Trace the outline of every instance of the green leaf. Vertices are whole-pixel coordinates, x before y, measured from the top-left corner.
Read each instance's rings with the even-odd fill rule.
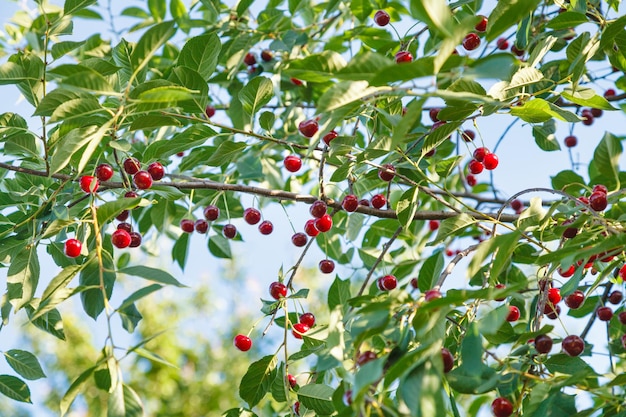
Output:
[[[398,390],[408,408],[411,412],[411,416],[420,417],[427,417],[440,415],[441,410],[446,410],[446,405],[444,401],[441,375],[434,366],[432,361],[426,361],[411,371],[400,383]]]
[[[410,3],[410,9],[412,16],[425,23],[433,30],[446,37],[451,37],[450,29],[453,25],[453,19],[451,11],[446,1],[444,0],[412,0]]]
[[[29,380],[34,380],[47,377],[46,376],[42,369],[36,356],[29,352],[15,349],[12,349],[4,352],[4,354],[8,364],[22,377]]]
[[[273,83],[267,78],[259,76],[252,79],[245,87],[240,90],[238,95],[244,110],[248,115],[253,116],[265,105],[273,98]]]
[[[7,272],[7,285],[9,300],[15,309],[18,310],[31,301],[36,291],[40,275],[40,268],[39,259],[37,255],[36,245],[30,245],[29,249],[24,248],[13,258]]]
[[[250,407],[256,406],[269,390],[274,377],[278,358],[274,355],[268,355],[253,363],[249,367],[246,373],[241,380],[239,388],[239,396],[248,403]]]
[[[208,160],[205,163],[206,165],[211,166],[219,166],[223,165],[228,164],[241,155],[242,151],[247,147],[247,144],[243,142],[223,141],[218,147]]]
[[[12,62],[6,62],[0,66],[0,85],[15,84],[19,83],[21,81],[26,80],[27,76],[22,66]]]
[[[99,366],[95,366],[88,369],[79,375],[72,383],[64,395],[60,402],[60,407],[61,417],[65,416],[76,397],[80,392],[88,380],[97,368]]]
[[[372,12],[373,8],[371,4],[371,1],[367,0],[352,0],[350,3],[350,11],[356,18],[362,22],[366,20]]]
[[[164,20],[167,10],[166,0],[148,0],[148,7],[152,16],[156,22],[160,22]]]
[[[619,162],[623,149],[619,138],[607,132],[595,149],[593,158],[589,167],[589,175],[593,183],[604,183],[610,190],[619,188],[620,184],[619,175]]]
[[[374,86],[383,86],[400,81],[404,82],[419,78],[432,76],[435,73],[434,58],[430,57],[423,57],[425,58],[420,58],[410,63],[404,63],[381,68],[370,81],[370,84]]]
[[[475,219],[469,215],[465,213],[460,213],[459,215],[443,220],[440,224],[436,238],[428,245],[434,245],[438,243],[471,225],[477,222]]]
[[[118,271],[120,273],[139,277],[160,283],[166,285],[172,285],[178,287],[186,287],[177,280],[169,273],[164,270],[159,269],[145,266],[138,265],[125,268]]]
[[[32,320],[32,324],[36,327],[54,336],[61,340],[65,340],[65,336],[63,328],[63,324],[61,316],[58,310],[54,309],[51,310],[42,315],[41,317],[33,319],[33,314],[35,310],[32,306],[27,305],[26,310],[30,320]]]
[[[576,90],[567,88],[560,94],[566,99],[581,106],[586,106],[606,110],[618,110],[610,104],[604,97],[597,95],[593,89],[578,86]]]
[[[582,120],[574,113],[562,109],[552,103],[539,98],[534,99],[526,102],[521,106],[511,108],[511,115],[518,117],[525,121],[533,123],[540,123],[545,122],[553,118],[568,122],[578,122]]]
[[[552,118],[541,125],[534,125],[532,128],[533,135],[537,144],[539,148],[545,151],[555,151],[561,149],[555,135],[556,129],[556,124]]]
[[[53,68],[48,73],[59,76],[61,78],[60,83],[71,86],[76,87],[89,92],[106,94],[115,92],[113,88],[105,77],[97,71],[89,67],[78,64],[64,64]]]
[[[331,80],[339,72],[346,67],[346,61],[339,53],[332,51],[325,51],[319,54],[313,54],[301,59],[291,61],[285,72],[289,76],[305,81],[325,83]]]
[[[114,264],[110,254],[103,251],[103,255],[102,262],[103,270],[101,271],[98,260],[94,257],[91,258],[80,273],[79,279],[79,283],[84,286],[95,287],[95,288],[81,292],[81,301],[85,312],[95,320],[104,309],[103,291],[100,287],[102,281],[104,284],[104,288],[107,298],[111,297],[112,292],[116,277]]]
[[[582,185],[586,183],[582,176],[571,170],[565,170],[560,172],[556,175],[551,178],[551,184],[554,190],[563,190],[573,184],[578,184],[579,189],[582,189]]]
[[[267,131],[271,131],[275,122],[276,117],[274,113],[270,111],[266,111],[262,113],[261,113],[259,117],[259,123],[261,127]]]
[[[232,255],[230,245],[230,241],[222,235],[218,234],[210,237],[208,241],[208,248],[212,255],[218,258],[227,259],[232,259]]]
[[[75,276],[82,269],[84,265],[69,265],[61,270],[50,282],[44,291],[41,297],[40,304],[44,304],[55,292],[66,287],[69,283]]]
[[[369,87],[367,81],[343,81],[334,85],[330,88],[320,97],[317,108],[318,113],[322,113],[334,110],[345,105],[352,103],[365,97],[377,93],[390,91],[390,87]]]
[[[97,3],[97,0],[66,0],[64,4],[64,15],[69,15],[74,14],[79,11],[85,8]]]
[[[486,37],[488,41],[492,41],[511,27],[533,12],[534,12],[541,0],[508,0],[506,1],[500,1],[496,3],[495,7],[488,18],[489,23],[487,27],[487,32]]]
[[[567,12],[560,13],[554,17],[547,23],[547,27],[556,30],[560,30],[573,28],[581,24],[588,22],[588,18],[583,13],[579,13],[574,11],[565,11]]]
[[[121,310],[129,306],[135,302],[149,295],[150,294],[163,288],[160,284],[154,284],[144,287],[134,292],[124,300],[117,310]]]
[[[30,395],[30,391],[28,387],[25,382],[18,378],[13,376],[7,375],[0,375],[0,393],[11,399],[22,402],[28,403],[32,403]]]
[[[81,41],[77,42],[71,41],[66,41],[62,42],[58,42],[52,45],[51,52],[52,56],[55,60],[80,47],[84,45],[87,41]]]
[[[221,49],[221,45],[220,40],[217,34],[211,33],[212,34],[203,35],[191,38],[185,44],[181,50],[178,60],[178,65],[185,66],[198,72],[205,80],[209,79],[215,70]]]
[[[147,30],[137,43],[131,55],[131,63],[135,73],[140,71],[154,55],[176,32],[175,22],[171,21],[160,23]]]
[[[552,355],[543,363],[549,371],[553,373],[561,373],[571,375],[577,375],[581,377],[589,375],[597,375],[593,368],[582,359],[579,357],[573,357],[563,353]]]
[[[149,161],[167,158],[180,152],[188,150],[205,143],[210,138],[216,135],[216,132],[206,125],[200,124],[196,124],[191,126],[182,132],[174,135],[173,138],[154,141],[145,149],[143,156],[144,160]]]
[[[234,408],[226,411],[222,416],[223,417],[258,417],[255,413],[249,410],[241,408]]]
[[[133,120],[129,128],[129,131],[142,130],[154,130],[164,126],[173,126],[180,127],[182,124],[175,118],[170,116],[160,115],[147,115],[145,116],[141,116]]]
[[[118,309],[118,313],[122,322],[122,326],[128,333],[133,333],[139,323],[143,318],[143,317],[133,302],[123,308]]]
[[[107,223],[120,214],[122,211],[135,208],[141,200],[141,198],[128,198],[124,197],[113,201],[107,202],[101,205],[97,209],[97,218],[98,224],[103,225]]]
[[[172,249],[172,257],[179,265],[182,271],[184,270],[188,254],[189,246],[189,234],[183,233],[176,241]]]
[[[327,302],[330,311],[334,310],[336,307],[345,305],[351,297],[350,290],[350,279],[341,280],[338,276],[335,278],[328,291],[328,298]]]
[[[444,267],[444,257],[442,251],[438,250],[432,255],[427,258],[422,265],[419,271],[418,278],[418,289],[422,292],[432,289],[442,272]]]
[[[412,187],[405,191],[400,198],[397,204],[396,209],[398,219],[402,225],[405,229],[412,223],[414,215],[416,213],[419,201],[418,200],[418,187]]]
[[[308,409],[314,410],[319,415],[331,415],[335,410],[332,401],[332,396],[334,392],[333,388],[327,385],[321,384],[308,384],[301,387],[300,388],[297,393],[300,403]]]

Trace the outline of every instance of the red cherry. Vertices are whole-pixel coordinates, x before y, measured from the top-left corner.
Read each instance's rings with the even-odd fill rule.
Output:
[[[483,162],[486,155],[487,155],[491,153],[488,148],[484,147],[480,147],[476,149],[475,149],[473,153],[473,156],[476,161]]]
[[[595,192],[601,192],[605,194],[608,194],[608,189],[605,185],[601,184],[596,184],[592,189],[592,193]]]
[[[146,171],[138,171],[133,177],[133,181],[135,185],[136,185],[138,189],[149,189],[152,185],[153,180],[150,174]]]
[[[227,224],[223,227],[222,232],[225,238],[232,239],[236,236],[237,233],[237,229],[235,225],[231,224]]]
[[[443,368],[444,373],[448,373],[449,372],[453,369],[454,365],[454,358],[450,351],[446,348],[444,346],[441,350],[441,353],[444,367]]]
[[[563,270],[563,269],[559,267],[558,272],[561,276],[567,278],[573,276],[576,270],[576,267],[573,265],[571,265],[567,270]]]
[[[316,201],[312,203],[309,209],[311,215],[315,218],[320,218],[327,214],[327,203],[322,200],[316,200]]]
[[[585,297],[583,292],[579,290],[577,290],[565,297],[565,303],[568,307],[572,309],[576,309],[580,307],[583,303],[585,301]]]
[[[273,51],[266,49],[261,52],[261,59],[266,62],[267,62],[271,61],[274,57]]]
[[[342,202],[342,207],[345,211],[349,212],[353,212],[357,210],[359,203],[358,199],[355,195],[351,194],[345,196]]]
[[[141,168],[139,160],[135,158],[127,158],[123,163],[123,167],[126,173],[130,175],[133,175],[137,173]]]
[[[352,403],[352,390],[346,390],[343,395],[342,397],[342,401],[345,406],[350,407]]]
[[[195,225],[193,220],[189,219],[182,219],[180,222],[180,227],[184,233],[191,233],[194,231]]]
[[[619,270],[618,274],[620,278],[624,281],[626,281],[626,264],[625,263]]]
[[[386,11],[382,10],[378,10],[375,14],[374,16],[374,20],[377,25],[382,27],[387,25],[390,21],[390,16]]]
[[[296,78],[291,77],[293,78],[290,78],[290,82],[293,84],[297,86],[302,86],[304,82]]]
[[[440,114],[441,108],[431,108],[429,111],[429,116],[432,121],[435,122],[435,123],[440,121],[438,117],[439,112]]]
[[[465,142],[470,142],[474,140],[476,135],[474,131],[470,130],[466,130],[462,133],[462,137]]]
[[[126,198],[137,198],[138,196],[139,195],[135,192],[133,191],[129,191],[124,194],[125,199]]]
[[[74,258],[79,256],[82,250],[82,242],[76,239],[70,238],[65,242],[64,247],[64,251],[67,257]]]
[[[516,211],[516,212],[521,210],[523,208],[523,204],[520,200],[516,199],[515,199],[511,201],[510,205],[512,209]]]
[[[501,50],[507,50],[509,47],[509,43],[507,39],[503,38],[499,38],[496,43],[498,49]]]
[[[395,167],[391,164],[385,164],[379,169],[378,174],[379,178],[384,181],[389,182],[395,177]]]
[[[154,181],[158,181],[162,179],[164,176],[165,172],[164,168],[162,164],[158,162],[154,162],[149,165],[147,170],[150,175]]]
[[[481,21],[475,26],[475,30],[479,32],[485,32],[487,27],[488,21],[487,17],[480,15],[478,16],[481,17]]]
[[[396,288],[397,284],[397,280],[395,276],[391,275],[386,275],[378,279],[379,284],[379,288],[380,288],[385,291],[390,291]]]
[[[623,311],[618,314],[618,318],[620,322],[622,325],[626,325],[626,311]]]
[[[466,176],[466,181],[468,185],[473,187],[474,186],[477,184],[477,180],[475,176],[470,174]]]
[[[582,338],[576,335],[569,335],[563,339],[561,343],[563,351],[570,356],[579,356],[584,350],[585,344]]]
[[[323,136],[323,142],[328,146],[330,146],[331,141],[338,137],[338,133],[333,130]]]
[[[286,169],[290,172],[295,172],[299,171],[302,166],[302,161],[300,157],[295,155],[288,155],[283,161],[285,168]]]
[[[329,274],[333,272],[335,268],[335,266],[334,261],[328,259],[324,259],[319,262],[319,268],[321,272],[325,274]]]
[[[317,219],[314,224],[317,230],[321,232],[325,232],[329,231],[332,227],[333,224],[331,216],[328,214],[324,214],[321,218]]]
[[[608,297],[608,301],[612,304],[616,305],[620,303],[622,301],[623,297],[623,293],[620,291],[616,290],[616,291],[611,292]]]
[[[372,197],[371,202],[372,206],[377,209],[381,209],[386,203],[386,198],[381,194],[377,194]]]
[[[509,306],[509,313],[507,317],[507,321],[511,322],[515,322],[516,321],[520,318],[520,312],[518,307],[514,306]]]
[[[439,228],[440,224],[441,223],[437,220],[430,220],[428,224],[430,232],[431,231],[435,231]]]
[[[435,289],[431,289],[433,290],[427,290],[424,295],[425,301],[427,301],[427,302],[435,299],[442,298],[442,295],[440,291]]]
[[[129,246],[132,239],[129,233],[125,230],[121,229],[117,229],[112,235],[111,238],[112,244],[116,247],[121,249]]]
[[[483,163],[478,161],[474,159],[469,162],[468,166],[468,170],[473,174],[479,174],[483,171],[484,167]]]
[[[117,225],[117,229],[125,230],[129,233],[133,232],[132,231],[132,225],[129,223],[123,222]]]
[[[507,399],[502,397],[498,397],[492,402],[491,407],[493,413],[495,417],[510,417],[513,413],[513,406],[511,402]]]
[[[412,62],[413,58],[412,54],[410,52],[406,51],[399,51],[399,52],[395,54],[395,62],[399,64],[402,63],[408,63]]]
[[[592,209],[596,211],[602,211],[606,208],[608,204],[607,197],[606,193],[600,191],[596,191],[591,194],[589,198],[589,204]]]
[[[99,181],[107,181],[112,178],[112,177],[114,173],[113,168],[108,164],[104,163],[99,165],[98,165],[95,170],[95,174]]]
[[[273,226],[272,222],[268,220],[264,220],[259,226],[258,228],[261,234],[266,235],[270,235],[273,231]]]
[[[537,352],[541,354],[545,354],[550,352],[553,345],[553,341],[551,337],[547,335],[543,334],[537,336],[534,341],[534,345]]]
[[[271,296],[275,299],[277,300],[281,298],[286,297],[287,293],[287,288],[283,283],[277,282],[272,282],[269,287],[269,291]]]
[[[256,61],[256,57],[253,53],[249,52],[245,55],[244,59],[244,63],[249,66],[252,66],[256,64],[257,60]]]
[[[498,165],[499,161],[497,155],[493,153],[491,153],[486,155],[483,162],[485,169],[490,170],[491,170],[495,169]]]
[[[315,227],[315,220],[313,219],[309,219],[305,224],[304,230],[307,235],[311,237],[315,237],[319,234],[319,230]]]
[[[561,300],[560,289],[556,288],[550,288],[548,291],[548,301],[555,305],[559,303]]]
[[[288,374],[287,377],[287,381],[289,384],[291,388],[295,388],[297,384],[297,382],[296,378],[292,374]]]
[[[204,209],[203,213],[207,221],[212,221],[216,220],[219,216],[220,212],[219,208],[213,205],[209,205]]]
[[[215,115],[216,111],[215,107],[211,106],[212,105],[207,105],[205,109],[205,113],[209,119]]]
[[[235,337],[233,341],[235,347],[241,351],[245,352],[249,350],[252,346],[252,340],[247,336],[240,334],[236,336]]]
[[[549,318],[553,320],[557,319],[560,314],[561,310],[560,306],[558,305],[555,306],[548,304],[544,307],[544,312],[547,316]]]
[[[371,351],[364,351],[357,357],[356,361],[356,365],[358,366],[362,366],[369,362],[373,361],[373,360],[377,359],[377,356],[375,352]]]
[[[139,233],[135,231],[131,232],[130,231],[131,241],[129,247],[134,248],[134,247],[138,247],[141,245],[142,239],[142,235]]]
[[[305,246],[308,240],[307,235],[301,232],[298,232],[293,235],[291,239],[293,244],[298,247],[302,247]]]
[[[462,43],[463,47],[467,50],[470,51],[474,50],[480,46],[480,38],[477,34],[473,33],[469,33],[464,39]]]
[[[124,221],[128,219],[130,214],[129,210],[123,210],[117,217],[116,215],[116,219],[120,221]]]
[[[243,215],[244,219],[248,224],[253,225],[257,224],[260,220],[261,219],[261,215],[260,211],[255,208],[249,207],[251,208],[246,208]]]
[[[99,187],[99,182],[97,178],[93,176],[90,176],[86,175],[81,177],[80,177],[79,181],[80,187],[85,193],[95,193]]]
[[[594,118],[598,118],[602,116],[603,114],[603,109],[593,108],[590,110],[592,115]]]
[[[299,401],[295,401],[297,402],[294,402],[293,407],[294,414],[297,416],[300,416],[299,411],[300,406],[300,402]]]
[[[524,55],[525,51],[522,49],[517,48],[517,46],[516,45],[512,45],[511,48],[511,52],[517,56],[521,57],[522,56]]]
[[[501,283],[499,283],[495,285],[495,288],[499,290],[501,289],[505,289],[506,287],[506,285]],[[495,302],[496,301],[500,302],[505,300],[505,297],[501,297],[503,298],[495,298]]]
[[[613,313],[610,307],[602,306],[603,307],[599,307],[596,311],[596,314],[599,320],[604,321],[610,321],[613,315]]]
[[[315,135],[319,128],[319,125],[316,119],[310,119],[309,120],[303,121],[299,123],[298,129],[302,135],[309,138]]]
[[[312,313],[308,312],[303,314],[299,317],[299,322],[304,324],[311,328],[314,326],[315,322],[315,317]]]
[[[308,332],[309,328],[310,327],[305,324],[301,323],[297,323],[292,326],[292,332],[293,336],[297,339],[302,339],[304,333]]]
[[[207,233],[208,229],[208,225],[209,226],[207,221],[203,219],[199,219],[195,221],[194,226],[195,229],[198,233],[203,234]]]
[[[594,117],[590,110],[586,109],[581,112],[582,122],[584,125],[589,126],[593,124],[594,118]]]
[[[605,91],[604,96],[606,98],[612,97],[616,95],[616,91],[614,89],[610,88]]]

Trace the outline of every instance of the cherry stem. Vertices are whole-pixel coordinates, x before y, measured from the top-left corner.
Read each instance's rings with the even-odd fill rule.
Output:
[[[402,231],[404,227],[400,226],[395,232],[389,240],[383,246],[381,253],[372,266],[369,271],[362,285],[357,294],[357,297],[362,295],[367,287],[372,276],[378,265],[382,260],[390,248],[392,244]]]
[[[607,300],[613,285],[613,283],[609,281],[605,287],[604,291],[601,297],[596,306],[596,308],[605,304]],[[594,312],[589,319],[584,329],[580,335],[581,339],[585,339],[593,324],[596,318],[595,309]]]

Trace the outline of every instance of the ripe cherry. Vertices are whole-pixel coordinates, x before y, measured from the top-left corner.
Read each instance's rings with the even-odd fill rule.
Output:
[[[240,334],[236,336],[235,337],[233,341],[235,347],[241,351],[245,352],[249,350],[252,346],[252,340],[247,336]]]
[[[215,107],[211,105],[207,105],[205,108],[205,114],[206,114],[208,118],[210,118],[214,116],[216,112],[216,108]]]
[[[235,225],[231,224],[226,224],[223,228],[222,230],[223,236],[229,239],[233,239],[235,237],[237,233],[237,229]]]
[[[568,269],[564,270],[563,269],[559,267],[558,269],[558,273],[563,277],[567,278],[573,276],[576,270],[576,267],[573,265],[571,265]]]
[[[342,207],[345,211],[350,212],[355,212],[358,207],[359,203],[358,199],[355,195],[351,194],[345,196],[342,202]]]
[[[608,301],[612,304],[616,305],[620,303],[622,301],[623,297],[623,293],[620,291],[616,290],[616,291],[611,292],[608,297]]]
[[[495,287],[496,289],[501,290],[506,288],[506,285],[501,283],[499,283],[495,285]],[[501,297],[499,298],[495,298],[495,302],[496,301],[500,302],[505,300],[505,297]]]
[[[286,297],[287,293],[287,288],[283,283],[279,282],[272,282],[269,287],[269,292],[272,297],[277,300],[281,298]]]
[[[322,200],[316,200],[316,201],[312,203],[309,209],[311,215],[315,218],[320,218],[327,214],[327,203]]]
[[[328,259],[324,259],[319,262],[319,268],[321,272],[325,274],[329,274],[333,272],[335,268],[335,266],[334,261]]]
[[[561,343],[563,351],[570,356],[579,356],[584,350],[585,344],[582,338],[576,335],[569,335],[563,339]]]
[[[493,153],[492,153],[485,155],[485,157],[483,163],[485,167],[485,169],[490,170],[491,170],[495,169],[498,165],[499,161],[497,155]]]
[[[80,176],[79,182],[80,188],[86,193],[95,193],[99,187],[99,182],[97,178],[93,176],[90,176],[86,175],[81,177]]]
[[[596,311],[596,314],[599,320],[602,321],[610,321],[613,315],[613,313],[610,307],[602,306],[603,307],[599,307]]]
[[[397,280],[395,276],[391,275],[386,275],[378,279],[378,288],[384,291],[390,291],[396,288],[397,286]]]
[[[249,207],[251,208],[246,208],[243,215],[244,219],[248,224],[253,225],[257,224],[260,220],[261,219],[261,215],[260,211],[255,208]]]
[[[475,176],[470,174],[466,176],[466,181],[468,185],[472,187],[476,185],[477,184],[477,180]]]
[[[368,207],[370,206],[370,202],[369,200],[364,198],[359,200],[359,205],[362,206]]]
[[[266,49],[261,52],[261,59],[266,62],[267,62],[271,61],[274,57],[273,51]]]
[[[135,247],[139,247],[141,244],[142,240],[142,236],[139,232],[133,231],[134,232],[130,232],[131,240],[129,247],[133,248]]]
[[[625,264],[619,269],[618,273],[619,277],[624,281],[626,281],[626,264]]]
[[[204,209],[203,213],[204,215],[206,220],[211,221],[212,221],[216,220],[219,216],[220,212],[219,208],[213,205],[209,205]]]
[[[296,78],[291,77],[293,78],[290,78],[290,82],[296,86],[302,86],[304,84],[303,81],[300,80]]]
[[[135,185],[136,185],[138,189],[149,189],[152,185],[153,180],[150,174],[146,171],[141,170],[143,171],[138,171],[133,177],[133,181]]]
[[[450,351],[446,348],[444,346],[441,350],[441,353],[444,367],[443,369],[444,373],[448,373],[449,372],[453,369],[454,365],[454,358]]]
[[[583,292],[579,290],[577,290],[565,297],[565,303],[568,307],[572,309],[576,309],[580,307],[583,303],[585,301],[585,297]]]
[[[307,235],[311,237],[315,237],[319,234],[319,230],[315,227],[315,221],[314,219],[310,219],[305,223],[304,230]]]
[[[255,65],[257,62],[256,56],[253,53],[249,52],[244,56],[244,60],[243,60],[246,65],[251,66]]]
[[[598,118],[602,116],[603,114],[603,109],[593,108],[590,110],[592,115],[594,118]]]
[[[377,209],[381,209],[386,203],[387,202],[385,197],[381,194],[377,194],[372,197],[371,202],[372,206]]]
[[[329,214],[325,214],[320,218],[316,220],[315,221],[315,227],[321,232],[325,232],[329,231],[332,227],[333,224],[331,216]]]
[[[511,52],[517,56],[521,57],[522,56],[523,56],[525,52],[523,49],[519,49],[514,43],[511,47]]]
[[[132,231],[132,225],[129,223],[123,222],[117,225],[117,229],[125,230],[129,233],[133,232]]]
[[[605,194],[608,194],[608,189],[605,185],[601,184],[596,184],[592,189],[592,193],[595,192],[601,192]]]
[[[147,170],[150,175],[154,181],[158,181],[162,179],[164,177],[165,171],[163,166],[160,162],[156,161],[149,165]]]
[[[194,231],[195,225],[193,220],[189,219],[182,219],[180,222],[180,227],[184,233],[191,233]]]
[[[300,408],[300,403],[299,401],[295,401],[293,405],[293,411],[296,416],[300,416],[299,410]]]
[[[195,221],[194,226],[195,229],[198,233],[203,234],[207,233],[208,229],[208,225],[209,226],[207,221],[203,219],[199,219]]]
[[[516,199],[515,199],[511,201],[510,205],[513,210],[517,212],[518,211],[519,211],[523,208],[523,204],[520,200]]]
[[[498,397],[492,402],[491,407],[493,413],[495,417],[510,417],[513,413],[513,406],[511,402],[507,399],[502,397]]]
[[[81,252],[82,248],[82,242],[76,239],[70,238],[65,242],[64,247],[64,251],[67,257],[74,258],[79,256]]]
[[[331,141],[338,137],[338,133],[333,130],[323,136],[323,142],[328,146],[330,146]]]
[[[589,204],[592,209],[596,211],[602,211],[606,208],[608,204],[607,197],[606,193],[600,191],[596,191],[591,194],[589,198]]]
[[[389,182],[394,178],[395,174],[395,167],[391,164],[384,164],[378,172],[378,175],[380,179],[384,181]]]
[[[427,302],[435,299],[442,298],[442,295],[440,291],[436,289],[430,289],[432,290],[427,290],[424,294],[425,301]]]
[[[377,357],[376,353],[370,350],[362,352],[357,358],[356,361],[356,365],[358,366],[362,366],[369,362],[373,361],[373,360],[377,359]]]
[[[310,327],[305,324],[301,323],[297,323],[292,326],[292,332],[293,336],[297,339],[302,339],[302,335],[308,332],[309,328]]]
[[[298,129],[302,135],[309,138],[315,135],[319,128],[319,125],[316,119],[310,119],[309,120],[303,121],[299,123]]]
[[[382,10],[378,10],[375,14],[374,16],[374,20],[377,25],[382,27],[387,25],[390,21],[390,16],[386,11]]]
[[[481,15],[478,17],[481,17],[481,21],[475,26],[475,30],[479,32],[485,32],[487,27],[488,21],[487,17]]]
[[[553,345],[553,341],[551,337],[547,335],[543,334],[541,334],[536,337],[534,341],[534,346],[538,353],[543,354],[549,353],[551,350]]]
[[[612,97],[616,95],[616,91],[614,89],[610,88],[605,91],[604,96],[606,98]]]
[[[483,171],[484,167],[483,163],[479,162],[479,161],[474,159],[469,162],[468,166],[468,170],[473,174],[479,174]]]
[[[301,232],[298,232],[293,235],[291,239],[293,244],[297,247],[301,247],[305,246],[308,240],[307,235]]]
[[[590,110],[586,109],[581,112],[582,122],[584,125],[589,126],[593,124],[594,118],[594,117]]]
[[[413,57],[411,53],[407,51],[400,51],[395,54],[395,62],[399,64],[402,63],[408,63],[412,62],[413,58]]]
[[[296,155],[288,155],[283,161],[285,168],[286,169],[290,172],[295,172],[299,171],[302,166],[302,161],[300,157]]]
[[[496,42],[497,48],[500,50],[507,50],[509,47],[509,43],[507,39],[503,38],[499,38]]]
[[[438,117],[439,112],[440,114],[441,108],[436,107],[429,109],[429,116],[432,121],[436,123],[436,122],[440,121]]]
[[[138,198],[138,194],[136,192],[132,191],[127,191],[124,195],[125,198]]]
[[[518,320],[520,317],[520,312],[518,307],[514,306],[509,306],[509,312],[507,317],[506,320],[510,322],[514,322]]]
[[[128,210],[123,210],[121,213],[116,216],[116,219],[120,221],[124,221],[128,219],[130,214],[130,211]]]
[[[116,247],[121,249],[129,246],[131,242],[131,238],[130,233],[122,229],[118,229],[112,234],[111,238],[112,244]]]
[[[462,133],[462,137],[465,142],[472,142],[475,138],[476,135],[474,131],[470,130],[466,130]]]
[[[287,377],[287,381],[292,389],[296,387],[297,386],[297,382],[296,378],[292,374],[288,374]]]
[[[462,44],[463,46],[466,50],[470,51],[474,50],[480,46],[480,38],[477,34],[473,33],[470,33],[464,37]]]
[[[273,231],[273,226],[272,222],[268,220],[264,220],[258,227],[260,233],[264,235],[268,235],[272,233]]]
[[[429,220],[428,226],[430,231],[435,231],[439,228],[440,224],[441,223],[437,220]]]
[[[560,289],[556,288],[550,288],[548,291],[548,301],[555,305],[559,303],[561,300]]]
[[[98,165],[95,170],[95,174],[99,181],[107,181],[112,178],[112,177],[114,173],[113,168],[108,164],[104,163],[99,165]]]
[[[559,305],[553,306],[548,303],[544,308],[544,312],[547,316],[549,318],[553,320],[557,319],[560,314],[561,310],[561,309]]]
[[[123,163],[123,167],[126,173],[130,175],[134,175],[135,174],[141,169],[140,162],[135,158],[127,158]]]
[[[618,314],[618,319],[622,325],[626,325],[626,311],[623,311]]]
[[[476,149],[475,149],[473,153],[473,156],[476,161],[483,162],[486,155],[491,153],[488,148],[484,147],[480,147]]]
[[[311,328],[314,326],[315,322],[315,317],[312,313],[308,312],[303,314],[299,317],[299,322],[304,324]]]

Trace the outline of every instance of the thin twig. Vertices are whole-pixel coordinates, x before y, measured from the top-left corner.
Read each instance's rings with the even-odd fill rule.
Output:
[[[389,241],[384,244],[381,253],[372,266],[369,271],[357,295],[357,296],[361,296],[365,290],[368,285],[371,278],[378,265],[382,260],[385,255],[388,251],[392,244],[402,231],[404,227],[400,226],[392,236]]]

